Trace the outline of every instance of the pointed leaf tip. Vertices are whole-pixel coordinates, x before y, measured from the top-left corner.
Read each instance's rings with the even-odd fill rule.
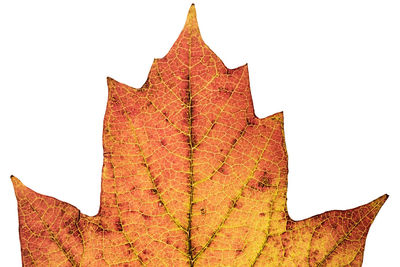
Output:
[[[107,79],[107,84],[109,84],[113,82],[114,80],[114,79],[108,76],[107,75],[106,81]]]
[[[14,192],[17,199],[19,199],[19,194],[27,188],[18,178],[12,175],[11,174],[10,178],[13,184]]]
[[[118,82],[116,80],[108,76],[107,79],[107,84],[109,91],[111,90],[113,86],[116,86],[114,85]]]
[[[382,207],[383,203],[384,204],[389,197],[389,195],[387,194],[385,194],[381,196],[372,202],[380,202]]]
[[[196,11],[195,6],[196,5],[192,4],[189,9],[187,16],[187,18],[185,24],[185,28],[198,28],[198,25]]]
[[[10,178],[13,184],[14,188],[15,188],[20,185],[22,185],[22,182],[17,178],[13,175],[11,175]]]

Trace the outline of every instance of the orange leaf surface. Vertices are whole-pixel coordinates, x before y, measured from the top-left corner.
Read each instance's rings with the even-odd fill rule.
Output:
[[[262,119],[255,117],[249,86],[247,65],[234,69],[228,69],[203,41],[198,28],[194,6],[192,4],[183,30],[171,49],[164,58],[154,60],[146,83],[139,90],[108,78],[109,96],[105,117],[103,138],[104,156],[100,210],[96,216],[86,216],[70,204],[37,193],[24,186],[17,178],[12,177],[18,202],[22,259],[24,266],[252,266],[361,266],[365,241],[370,225],[388,196],[383,196],[365,205],[349,210],[328,212],[300,221],[289,219],[286,202],[288,168],[283,128],[283,113],[278,113]]]

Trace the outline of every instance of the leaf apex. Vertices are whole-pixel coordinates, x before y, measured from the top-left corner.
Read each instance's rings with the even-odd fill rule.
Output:
[[[107,83],[109,83],[115,81],[114,79],[108,76],[106,77]]]
[[[190,28],[188,27],[194,28],[198,28],[197,16],[195,6],[196,5],[192,4],[189,9],[187,16],[187,17],[184,28]]]
[[[16,188],[18,186],[23,185],[21,181],[16,177],[13,175],[11,175],[10,178],[13,184],[14,188]]]
[[[18,178],[12,175],[11,174],[10,178],[13,184],[15,195],[18,201],[20,198],[20,193],[25,191],[27,188]]]
[[[379,203],[381,207],[383,204],[384,204],[389,197],[389,195],[387,194],[385,194],[381,196],[374,200],[373,202]]]
[[[116,80],[108,76],[107,77],[107,85],[109,90],[111,90],[111,87],[112,89],[115,85],[116,84],[118,83]]]

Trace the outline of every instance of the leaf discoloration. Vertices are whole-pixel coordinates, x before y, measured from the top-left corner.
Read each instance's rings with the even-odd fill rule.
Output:
[[[359,208],[342,211],[331,211],[300,221],[290,219],[286,204],[287,177],[288,173],[282,111],[261,120],[255,116],[249,86],[247,65],[234,69],[228,69],[204,42],[199,31],[195,10],[192,6],[181,34],[165,57],[154,60],[146,83],[140,88],[136,89],[108,78],[109,96],[104,122],[104,160],[99,214],[92,216],[81,214],[77,208],[56,199],[36,193],[26,187],[16,178],[12,177],[18,204],[22,261],[25,266],[210,266],[292,266],[361,265],[366,237],[370,226],[381,207],[387,199],[387,194]]]

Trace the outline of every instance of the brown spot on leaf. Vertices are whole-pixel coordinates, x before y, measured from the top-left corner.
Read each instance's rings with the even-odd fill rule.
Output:
[[[222,94],[222,95],[227,97],[231,95],[232,93],[232,91],[224,87],[219,87],[218,90],[218,92]]]
[[[65,228],[69,226],[74,220],[74,218],[70,218],[72,217],[69,218],[65,221],[63,223],[63,227]]]
[[[257,187],[260,191],[265,192],[267,188],[271,186],[272,176],[265,171],[264,171],[260,178],[259,179],[258,184],[257,182]]]
[[[230,201],[233,203],[231,203],[232,207],[236,208],[237,209],[241,209],[243,207],[243,203],[238,200],[234,201]]]
[[[218,170],[219,173],[224,174],[226,173],[226,171],[224,167],[225,166],[221,166]]]
[[[149,78],[147,78],[145,82],[142,86],[143,87],[139,89],[139,91],[144,88],[148,88],[150,83]]]
[[[99,259],[103,258],[103,253],[104,252],[100,251],[95,255],[95,259]]]
[[[235,251],[236,257],[243,253],[243,250],[241,249],[236,249]]]
[[[227,68],[226,70],[226,74],[232,74],[234,71],[234,69],[231,69]]]
[[[156,195],[157,194],[157,190],[155,189],[150,189],[150,192],[152,195]]]
[[[24,256],[28,256],[29,254],[29,250],[27,249],[23,249],[22,252],[23,257]]]
[[[144,219],[146,220],[150,220],[151,218],[151,217],[147,215],[142,213],[143,214],[141,214]]]
[[[256,125],[256,120],[253,118],[246,118],[246,121],[247,125],[252,126]]]
[[[118,218],[116,222],[115,221],[115,226],[117,231],[123,231],[123,229],[122,224],[120,219]]]
[[[206,212],[205,208],[201,208],[200,210],[202,215],[205,215],[206,213]]]

